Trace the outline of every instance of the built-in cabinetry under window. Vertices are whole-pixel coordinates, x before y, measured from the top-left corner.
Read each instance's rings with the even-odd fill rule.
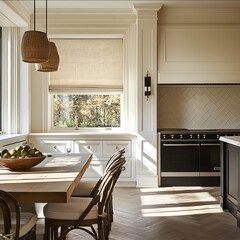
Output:
[[[134,149],[133,151],[135,142],[133,138],[126,138],[119,140],[112,138],[107,138],[101,139],[97,138],[79,139],[62,139],[42,137],[30,136],[28,141],[33,144],[33,146],[39,149],[44,153],[68,153],[66,152],[74,153],[93,153],[93,158],[90,165],[88,169],[84,175],[84,178],[90,179],[94,180],[99,178],[103,174],[106,164],[109,159],[118,149],[125,148],[125,153],[126,163],[125,165],[126,169],[122,173],[120,177],[120,181],[135,181],[135,173]]]

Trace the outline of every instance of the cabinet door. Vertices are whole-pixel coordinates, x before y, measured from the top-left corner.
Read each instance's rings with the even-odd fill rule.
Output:
[[[238,198],[238,166],[239,156],[239,152],[235,150],[232,148],[230,148],[228,152],[228,157],[229,155],[228,162],[228,167],[229,171],[228,176],[228,195],[229,195],[235,199],[237,200]]]
[[[124,154],[126,158],[130,158],[131,156],[131,141],[104,141],[104,143],[103,152],[105,157],[110,157],[118,150],[122,148],[125,148],[125,154]]]
[[[92,160],[90,165],[86,171],[83,176],[83,178],[94,178],[98,179],[103,175],[105,167],[105,161],[104,163],[97,161]]]
[[[122,172],[120,176],[120,178],[128,178],[132,177],[132,163],[131,161],[127,161],[124,166],[124,170]]]
[[[93,154],[93,158],[98,158],[102,157],[102,142],[100,141],[76,141],[75,144],[75,152],[78,153],[91,153]]]

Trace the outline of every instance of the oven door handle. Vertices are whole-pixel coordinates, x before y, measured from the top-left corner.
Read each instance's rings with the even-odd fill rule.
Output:
[[[184,147],[184,146],[188,147],[189,145],[189,147],[194,146],[200,146],[200,144],[199,143],[193,144],[189,144],[185,143],[181,144],[177,144],[169,143],[170,144],[164,143],[163,146],[170,147]]]
[[[218,143],[201,143],[201,146],[220,146],[222,144]]]

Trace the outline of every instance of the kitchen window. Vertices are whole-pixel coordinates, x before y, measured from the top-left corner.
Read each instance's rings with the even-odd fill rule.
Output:
[[[120,119],[121,107],[121,94],[106,94],[102,95],[98,94],[53,94],[53,126],[59,128],[68,128],[97,127],[120,127],[121,123]]]
[[[56,44],[60,57],[60,63],[58,71],[50,74],[49,92],[51,101],[50,105],[51,113],[51,129],[58,129],[107,128],[122,128],[122,123],[123,113],[122,109],[123,95],[123,40],[118,38],[104,38],[98,39],[94,38],[86,39],[62,39],[50,39]]]

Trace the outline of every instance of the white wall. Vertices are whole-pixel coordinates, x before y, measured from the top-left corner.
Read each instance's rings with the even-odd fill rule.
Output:
[[[82,15],[83,12],[76,14],[75,10],[66,10],[62,13],[51,15],[51,10],[49,14],[49,19],[48,30],[49,36],[58,37],[74,37],[92,34],[94,35],[101,34],[101,35],[122,34],[124,41],[124,84],[125,120],[127,132],[138,132],[137,163],[137,186],[157,186],[157,151],[156,130],[157,126],[156,117],[157,81],[157,13],[161,5],[158,4],[154,5],[144,4],[142,5],[135,5],[135,11],[127,9],[119,9],[116,22],[116,14],[110,10],[93,10],[92,14],[90,9],[86,10],[86,15]],[[31,119],[32,125],[31,132],[47,132],[47,110],[48,104],[46,100],[47,94],[47,81],[48,76],[37,72],[32,67],[32,83]],[[148,101],[144,94],[144,78],[148,69],[152,80],[152,95]],[[44,11],[40,16],[38,22],[40,22],[39,26],[44,30],[45,26]],[[61,26],[59,23],[63,17],[63,13],[66,20]],[[72,15],[73,11],[76,15]]]
[[[124,100],[126,131],[136,131],[136,124],[137,120],[136,115],[136,92],[136,44],[136,30],[133,10],[120,10],[117,23],[112,10],[92,10],[92,13],[88,8],[84,16],[82,12],[76,14],[75,9],[70,9],[63,12],[59,12],[58,14],[54,14],[54,10],[49,10],[48,33],[49,37],[59,38],[64,37],[75,37],[73,38],[88,36],[88,37],[95,36],[110,36],[119,35],[123,36],[124,42]],[[32,103],[31,112],[32,110],[31,119],[31,132],[44,132],[48,131],[48,122],[49,118],[47,109],[48,107],[48,102],[46,99],[48,95],[48,85],[49,74],[44,74],[36,71],[33,65],[32,70],[32,77],[31,82],[32,86],[31,90],[32,98],[31,105]],[[39,29],[45,30],[45,25],[44,12],[37,15],[39,16],[38,23]],[[68,19],[64,24],[59,24],[63,18]],[[126,14],[130,16],[126,20]],[[107,14],[109,15],[104,15],[103,13]],[[89,19],[91,16],[91,22]]]

